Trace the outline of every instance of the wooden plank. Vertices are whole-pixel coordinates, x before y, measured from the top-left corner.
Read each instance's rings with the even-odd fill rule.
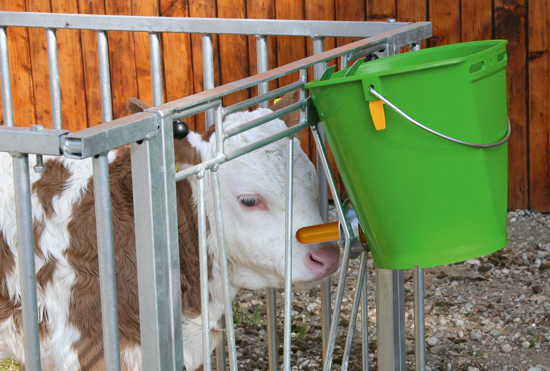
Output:
[[[254,1],[246,1],[247,11],[247,19],[275,19],[275,4],[274,0],[258,0]],[[249,56],[249,63],[251,75],[258,73],[257,66],[257,61],[256,36],[248,36]],[[274,69],[277,65],[277,54],[276,37],[267,37],[268,61],[268,69]],[[277,80],[272,80],[269,84],[269,90],[273,90],[277,88],[278,84]],[[258,94],[257,92],[257,88],[253,87],[251,93],[253,96]]]
[[[35,111],[36,115],[36,123],[41,124],[48,128],[52,128],[51,107],[49,77],[46,37],[46,30],[35,28],[28,28],[29,46],[29,51],[31,62],[33,86]],[[51,7],[49,2],[38,0],[25,0],[25,10],[29,12],[51,12]]]
[[[242,79],[250,75],[248,53],[248,43],[247,36],[243,35],[219,35],[220,55],[220,65],[222,84],[226,84],[232,82]],[[246,13],[244,0],[226,0],[217,2],[218,18],[245,18]],[[227,106],[250,98],[250,91],[246,89],[223,98],[224,105]]]
[[[138,92],[138,98],[150,105],[152,105],[152,90],[151,71],[150,58],[149,35],[148,33],[140,32],[133,32],[134,49],[134,53]],[[159,16],[159,1],[141,0],[131,0],[131,14],[137,16]]]
[[[165,101],[170,101],[187,96],[192,95],[194,91],[194,82],[192,61],[191,42],[189,34],[182,34],[166,33],[162,35],[164,78],[164,83],[166,90]],[[160,15],[171,17],[189,17],[189,12],[187,2],[166,0],[160,0]],[[192,130],[196,130],[195,117],[189,117],[184,120]]]
[[[203,76],[202,42],[202,35],[193,34],[191,36],[192,55],[193,61],[194,87],[195,94],[196,93],[204,91]],[[206,18],[216,18],[216,0],[197,0],[189,3],[189,13],[191,17]],[[215,86],[219,86],[221,82],[218,36],[215,34],[212,38],[213,46],[214,80]],[[205,131],[205,119],[204,114],[196,115],[196,130],[200,132]]]
[[[82,62],[82,56],[80,30],[69,30],[57,29],[57,33],[59,75],[60,79],[63,128],[73,132],[87,128],[87,115],[85,95],[84,73]],[[78,13],[78,7],[77,0],[52,0],[51,3],[53,13]]]
[[[462,42],[482,40],[487,40],[492,38],[492,0],[461,0],[461,20]]]
[[[461,35],[460,28],[460,2],[450,1],[429,0],[429,16],[433,26],[433,36],[429,41],[430,46],[437,46],[450,44],[460,42]]]
[[[529,118],[529,179],[530,209],[536,211],[550,211],[550,145],[549,141],[550,133],[550,92],[548,88],[550,84],[550,59],[548,51],[548,46],[550,42],[550,25],[548,21],[550,17],[550,4],[546,1],[531,1],[528,8],[528,54]]]
[[[31,66],[31,61],[29,51],[29,37],[26,28],[20,28],[12,27],[7,29],[8,46],[11,77],[12,103],[14,114],[14,124],[18,126],[29,126],[36,123]],[[25,5],[23,0],[0,0],[0,9],[8,11],[25,11]],[[0,99],[0,123],[3,124],[3,112],[2,103]]]
[[[335,8],[336,20],[341,21],[366,21],[366,5],[364,1],[360,0],[335,0]],[[336,44],[338,47],[359,40],[359,38],[340,38],[342,37],[336,39]],[[340,58],[338,60],[338,68],[341,69],[342,68]]]
[[[129,97],[138,97],[137,75],[134,48],[133,33],[125,32],[109,32],[108,35],[110,62],[112,98],[113,102],[113,118],[118,118],[128,115],[126,108],[126,102]],[[132,9],[130,0],[105,0],[105,6],[106,14],[117,15],[131,15]]]
[[[526,0],[495,0],[495,38],[508,40],[507,55],[508,114],[512,127],[512,135],[508,141],[509,157],[509,199],[508,204],[510,209],[524,209],[529,208],[528,130],[527,87],[526,33]]]
[[[368,21],[386,21],[389,19],[395,19],[397,16],[397,12],[396,3],[393,1],[367,0],[367,13],[366,11]]]
[[[101,97],[99,79],[98,53],[97,44],[97,32],[89,30],[81,30],[81,40],[83,56],[84,77],[88,127],[94,126],[103,122],[102,115]],[[78,3],[79,12],[82,14],[105,14],[105,7],[103,1],[89,0],[79,0]]]
[[[277,37],[277,53],[278,65],[281,66],[306,57],[306,43],[304,38],[298,37],[285,36],[283,37]],[[276,0],[276,19],[305,19],[304,0]],[[311,156],[313,142],[310,140],[309,133],[297,135],[301,142],[301,146],[307,156]],[[279,78],[279,85],[284,86],[296,81],[299,79],[299,73],[298,72]]]

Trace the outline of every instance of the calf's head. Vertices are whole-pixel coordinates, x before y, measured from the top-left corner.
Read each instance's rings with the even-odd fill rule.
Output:
[[[285,226],[287,139],[283,139],[220,165],[219,172],[227,249],[231,272],[231,281],[234,286],[258,289],[271,286],[280,287],[284,284],[285,261]],[[317,181],[314,167],[301,148],[298,140],[294,140],[293,232],[302,227],[322,223],[317,204]],[[297,242],[293,234],[292,257],[292,281],[299,286],[306,287],[316,283],[337,270],[339,261],[339,249],[335,243],[304,245]],[[297,123],[299,115],[295,113],[283,117],[287,122],[278,119],[226,140],[225,145],[227,153],[277,133]],[[211,130],[202,136],[191,131],[184,141],[175,141],[176,153],[179,147],[190,145],[196,152],[201,162],[216,157],[216,137]],[[209,222],[209,233],[208,242],[210,254],[217,258],[216,228],[211,179],[207,172],[206,178],[207,202],[207,215]],[[225,129],[240,125],[270,113],[269,109],[258,109],[251,112],[240,112],[226,116],[224,123]],[[297,94],[289,94],[278,105],[272,106],[275,110],[296,101]],[[194,195],[198,194],[194,178],[190,180]]]

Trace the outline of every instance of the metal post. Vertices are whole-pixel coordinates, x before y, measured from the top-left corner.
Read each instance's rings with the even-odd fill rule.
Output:
[[[102,117],[103,122],[107,122],[111,121],[113,116],[112,111],[111,85],[110,80],[109,57],[107,32],[103,31],[97,31],[98,54],[99,68],[100,90],[101,95]]]
[[[112,218],[109,166],[107,154],[93,157],[93,178],[95,201],[95,206],[98,252],[98,256],[100,276],[100,286],[104,348],[104,361],[106,370],[120,370],[120,359],[118,317],[117,292],[114,250]]]
[[[285,288],[284,319],[284,365],[283,370],[287,371],[291,370],[290,358],[291,346],[291,333],[292,311],[292,247],[294,238],[293,231],[293,190],[294,146],[294,136],[287,139],[287,186],[285,222]]]
[[[161,54],[159,35],[158,33],[149,33],[150,52],[150,56],[152,89],[153,106],[157,106],[163,104],[162,81]]]
[[[257,62],[257,74],[262,73],[268,71],[268,54],[267,41],[266,36],[262,35],[256,35]],[[269,90],[269,82],[264,82],[259,84],[258,89],[258,95],[266,94]],[[260,108],[268,108],[270,102],[266,101],[259,104]]]
[[[417,265],[415,265],[413,277],[414,281],[414,321],[415,343],[415,357],[416,371],[426,371],[425,339],[425,323],[424,300],[424,273],[423,269]]]
[[[362,314],[362,321],[361,325],[362,335],[362,360],[363,366],[362,371],[369,371],[369,360],[368,327],[368,276],[369,275],[365,274],[363,287],[362,290],[361,302]],[[368,262],[368,255],[366,255],[367,260]]]
[[[27,154],[13,153],[14,192],[15,198],[19,273],[21,282],[21,300],[24,342],[25,364],[28,370],[41,370],[38,317],[34,243],[33,222],[31,200],[31,191],[28,156]]]
[[[61,106],[61,98],[59,74],[56,31],[56,29],[46,29],[47,45],[47,49],[49,68],[50,92],[52,115],[53,129],[61,130],[63,128]]]
[[[10,68],[9,60],[8,43],[6,31],[6,28],[0,28],[0,76],[2,96],[4,126],[14,126],[13,108],[11,87]]]
[[[208,34],[202,36],[202,41],[203,63],[203,73],[204,89],[205,91],[214,88],[214,73],[213,50],[212,35]],[[214,124],[214,113],[213,109],[209,109],[205,112],[206,124],[206,128],[208,128]]]
[[[405,329],[404,276],[403,270],[394,270],[376,269],[376,292],[377,322],[378,352],[378,370],[383,371],[406,371],[406,349],[405,345],[406,335]]]
[[[176,202],[175,175],[173,171],[164,171],[174,167],[172,128],[172,117],[166,117],[161,120],[160,131],[149,134],[141,144],[135,143],[131,144],[132,182],[133,180],[135,224],[141,336],[142,361],[149,369],[182,371],[183,366],[183,354],[181,294],[178,233]]]

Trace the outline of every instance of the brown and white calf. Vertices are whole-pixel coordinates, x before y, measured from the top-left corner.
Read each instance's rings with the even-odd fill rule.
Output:
[[[50,157],[45,159],[46,172],[40,175],[31,170],[36,269],[42,366],[44,370],[104,370],[98,263],[91,161]],[[279,141],[222,165],[220,175],[231,284],[234,295],[240,288],[259,289],[270,286],[281,287],[284,281],[284,246],[286,141]],[[110,167],[120,335],[122,370],[141,370],[141,358],[131,170],[129,147],[122,147],[109,154]],[[24,359],[17,248],[12,160],[9,154],[0,153],[0,359],[9,358]],[[177,192],[184,348],[185,365],[188,371],[196,369],[202,362],[202,347],[196,197],[196,178],[177,182]],[[303,245],[294,240],[292,281],[301,286],[317,282],[335,271],[339,261],[339,250],[335,244]],[[317,208],[315,169],[299,146],[295,142],[294,228],[322,223]],[[201,135],[191,131],[185,140],[175,141],[175,158],[181,168],[199,163],[216,156],[215,134],[210,130]],[[210,326],[214,335],[221,334],[218,322],[223,312],[223,299],[216,237],[209,232],[208,241],[210,264]],[[275,120],[226,141],[228,152],[285,129],[284,121]],[[226,117],[224,128],[233,127],[271,112],[265,108],[250,112],[239,112]],[[212,198],[209,194],[207,205],[208,219],[214,215]]]

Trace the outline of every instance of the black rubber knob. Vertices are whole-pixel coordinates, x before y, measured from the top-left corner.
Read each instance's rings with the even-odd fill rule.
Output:
[[[183,121],[182,120],[178,120],[173,122],[173,130],[174,138],[180,140],[186,138],[189,132],[189,128],[187,124]]]
[[[370,54],[366,56],[364,61],[366,61],[364,62],[375,60],[380,58],[375,54],[373,53],[374,54]]]

